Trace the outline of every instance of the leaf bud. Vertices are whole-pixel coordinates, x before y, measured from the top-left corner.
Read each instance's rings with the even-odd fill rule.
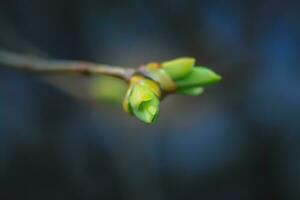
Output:
[[[195,63],[195,59],[190,57],[181,57],[183,58],[179,58],[161,63],[162,67],[170,77],[174,80],[182,78],[188,74],[194,65]]]

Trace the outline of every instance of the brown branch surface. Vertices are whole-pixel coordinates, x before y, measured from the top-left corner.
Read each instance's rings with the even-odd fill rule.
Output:
[[[30,56],[14,53],[4,50],[0,50],[0,66],[13,69],[20,70],[26,72],[33,73],[41,75],[76,75],[93,76],[106,75],[116,77],[128,81],[130,78],[136,71],[135,69],[118,67],[114,66],[83,61],[69,60],[51,60]]]

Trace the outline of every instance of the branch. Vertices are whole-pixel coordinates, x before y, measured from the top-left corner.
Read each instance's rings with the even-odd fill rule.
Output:
[[[49,60],[10,52],[0,49],[0,65],[7,68],[19,70],[26,72],[33,73],[41,75],[78,75],[91,76],[106,75],[116,77],[124,80],[128,82],[130,78],[136,71],[135,69],[125,68],[89,62],[84,61],[54,60]]]

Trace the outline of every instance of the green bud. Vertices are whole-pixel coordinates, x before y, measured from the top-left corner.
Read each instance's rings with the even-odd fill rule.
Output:
[[[182,78],[188,74],[194,65],[195,63],[195,59],[193,58],[188,57],[184,57],[182,58],[178,58],[173,60],[167,61],[162,63],[162,67],[171,78],[175,80],[176,79]]]
[[[129,89],[128,90],[125,98],[123,102],[123,107],[125,111],[131,114],[132,114],[142,121],[146,123],[153,123],[157,116],[159,111],[159,103],[160,103],[159,99],[161,95],[161,92],[159,87],[157,83],[142,76],[133,76],[130,81]]]
[[[217,74],[211,70],[207,68],[203,67],[194,67],[188,75],[181,79],[175,81],[178,88],[179,87],[184,87],[203,86],[208,85],[216,83],[221,80],[221,76]]]
[[[133,114],[139,119],[144,122],[149,124],[154,122],[158,114],[159,110],[159,100],[157,96],[155,95],[153,91],[144,85],[138,84],[137,84],[133,86],[132,90],[129,95],[128,102],[129,107],[132,113]]]
[[[202,87],[189,87],[185,88],[178,88],[176,91],[176,93],[184,95],[197,96],[203,93],[204,92],[204,88]]]

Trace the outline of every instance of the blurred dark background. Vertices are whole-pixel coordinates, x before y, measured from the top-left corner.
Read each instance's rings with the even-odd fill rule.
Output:
[[[207,89],[204,95],[196,98],[177,96],[171,96],[162,102],[160,116],[155,126],[144,125],[137,120],[126,115],[119,106],[109,106],[105,104],[93,105],[71,96],[38,77],[0,68],[0,199],[45,200],[117,199],[150,200],[177,200],[181,199],[234,200],[260,199],[267,200],[300,200],[300,41],[300,1],[266,0],[230,0],[226,1],[196,0],[129,0],[125,1],[67,0],[0,0],[0,47],[18,52],[48,56],[63,59],[81,59],[110,64],[135,67],[150,61],[161,61],[183,56],[192,56],[197,58],[199,64],[208,66],[224,76],[221,83]],[[79,83],[77,92],[84,92]]]

